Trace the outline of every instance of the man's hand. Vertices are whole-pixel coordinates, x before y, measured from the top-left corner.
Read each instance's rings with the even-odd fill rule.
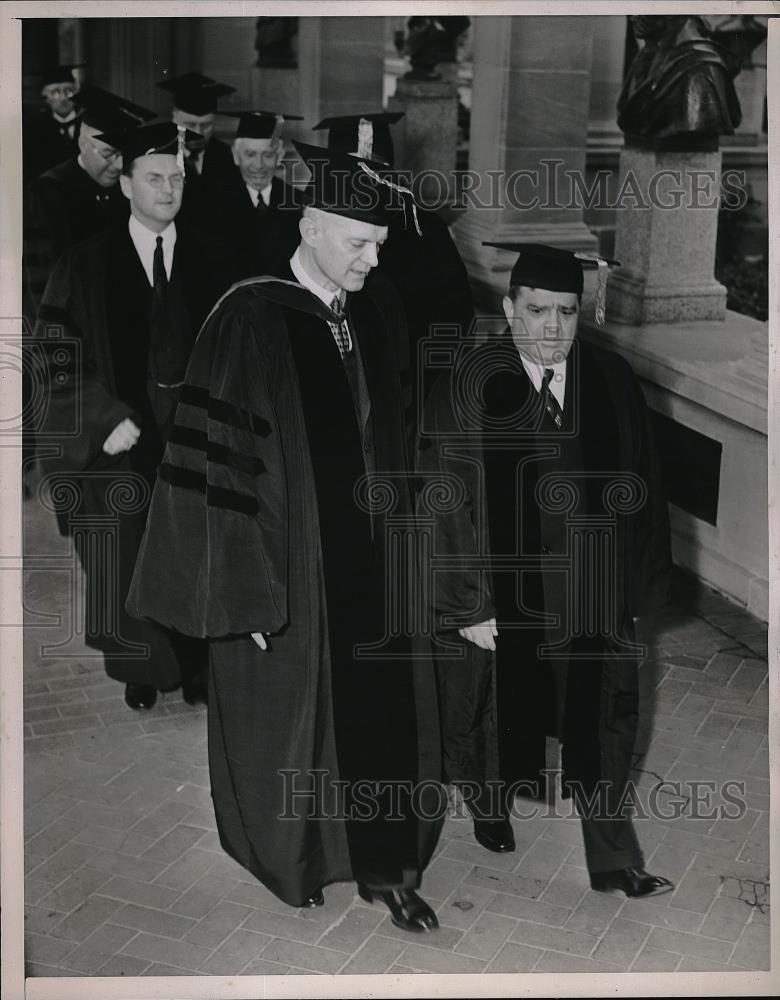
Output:
[[[458,630],[460,636],[483,649],[495,651],[496,647],[495,640],[498,634],[495,617],[485,622],[462,628]]]
[[[103,444],[103,451],[110,455],[115,455],[131,449],[137,442],[141,432],[137,425],[129,418],[128,417],[115,427]]]
[[[261,650],[267,650],[267,644],[264,636],[270,633],[255,632],[251,633],[251,637],[257,645]]]

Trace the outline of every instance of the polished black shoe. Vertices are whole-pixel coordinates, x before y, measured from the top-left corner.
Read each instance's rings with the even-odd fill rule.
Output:
[[[497,853],[505,853],[514,851],[516,847],[514,835],[510,820],[507,818],[498,820],[473,819],[474,833],[476,841],[488,850]]]
[[[392,923],[401,929],[417,933],[429,932],[437,929],[439,925],[436,915],[429,905],[413,890],[373,890],[358,884],[358,892],[361,898],[367,902],[372,903],[376,900],[383,902],[390,910]]]
[[[208,705],[208,685],[207,678],[196,678],[182,683],[182,696],[184,701],[191,706],[195,706],[199,704]]]
[[[132,683],[127,683],[125,690],[125,702],[132,710],[150,709],[155,705],[157,698],[157,690],[154,686]]]
[[[324,905],[324,896],[322,891],[318,890],[301,905],[301,908],[312,908],[322,906]]]
[[[674,890],[674,884],[664,877],[649,874],[641,868],[635,867],[628,867],[622,869],[604,872],[590,873],[591,888],[600,892],[623,891],[626,896],[633,898],[660,894]]]

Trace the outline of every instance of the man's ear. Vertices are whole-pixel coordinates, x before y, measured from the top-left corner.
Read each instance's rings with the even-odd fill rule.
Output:
[[[130,199],[131,193],[131,182],[130,177],[122,173],[119,178],[120,189],[126,198]]]
[[[239,161],[238,154],[236,148],[235,141],[231,146],[231,150],[233,161],[236,166],[239,166]]]
[[[319,243],[320,228],[316,221],[310,217],[304,214],[299,222],[299,231],[304,242],[308,245],[314,247]]]
[[[509,326],[511,327],[513,322],[515,309],[514,308],[514,303],[512,299],[509,295],[505,295],[502,300],[503,309]]]

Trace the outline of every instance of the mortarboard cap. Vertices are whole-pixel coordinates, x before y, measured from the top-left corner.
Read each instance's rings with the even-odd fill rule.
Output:
[[[311,172],[311,180],[303,192],[304,203],[324,211],[380,226],[387,226],[396,211],[411,209],[415,225],[419,234],[415,204],[412,192],[393,183],[379,173],[384,165],[340,150],[314,146],[294,141],[294,146]]]
[[[303,120],[301,116],[284,114],[260,110],[255,111],[230,111],[220,112],[225,116],[238,119],[238,125],[234,138],[276,139],[280,137],[285,120]]]
[[[333,148],[392,166],[394,162],[394,150],[390,127],[404,116],[404,112],[383,112],[361,115],[353,115],[326,117],[312,128],[314,130],[329,129],[328,146]]]
[[[191,72],[178,77],[159,81],[156,86],[167,91],[172,94],[174,106],[184,112],[199,116],[217,112],[217,100],[234,92],[236,88],[216,81],[199,73]]]
[[[74,64],[48,66],[41,72],[41,86],[45,86],[56,83],[67,83],[75,84],[76,82],[72,71],[84,67],[85,63],[78,63]]]
[[[100,134],[96,137],[121,152],[125,169],[134,160],[142,156],[156,154],[168,154],[176,156],[179,166],[183,171],[183,150],[184,146],[198,141],[200,137],[195,133],[177,126],[169,120]]]
[[[122,97],[97,87],[91,86],[75,94],[73,100],[76,107],[81,110],[84,123],[103,132],[114,132],[136,127],[156,118],[155,112],[129,101]]]
[[[608,266],[620,266],[618,261],[577,251],[570,251],[541,244],[485,241],[482,245],[519,254],[510,274],[510,287],[523,286],[561,292],[570,292],[580,295],[583,289],[583,267],[598,267],[595,313],[597,323],[603,324],[607,273]]]

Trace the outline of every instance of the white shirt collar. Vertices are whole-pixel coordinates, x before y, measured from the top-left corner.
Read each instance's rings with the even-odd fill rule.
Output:
[[[251,199],[253,206],[257,207],[259,198],[261,197],[265,205],[269,207],[272,187],[272,182],[258,191],[247,184],[245,185]]]
[[[163,259],[167,277],[170,279],[172,269],[174,249],[177,236],[175,224],[172,220],[160,234],[156,233],[144,226],[132,213],[127,224],[130,236],[150,284],[154,285],[153,272],[153,263],[157,236],[162,236]]]
[[[77,112],[74,109],[65,116],[64,117],[59,115],[53,111],[51,113],[54,118],[57,122],[61,124],[65,124],[73,122],[77,116]]]
[[[299,248],[297,248],[290,261],[290,266],[294,276],[299,283],[316,296],[326,305],[330,308],[334,298],[337,294],[343,302],[343,291],[340,289],[333,291],[327,290],[308,275],[304,268],[300,258]]]
[[[537,392],[541,391],[545,368],[552,368],[554,375],[550,384],[551,390],[559,405],[563,408],[565,395],[566,371],[566,359],[556,363],[545,365],[531,360],[521,353],[520,355],[523,366]]]

